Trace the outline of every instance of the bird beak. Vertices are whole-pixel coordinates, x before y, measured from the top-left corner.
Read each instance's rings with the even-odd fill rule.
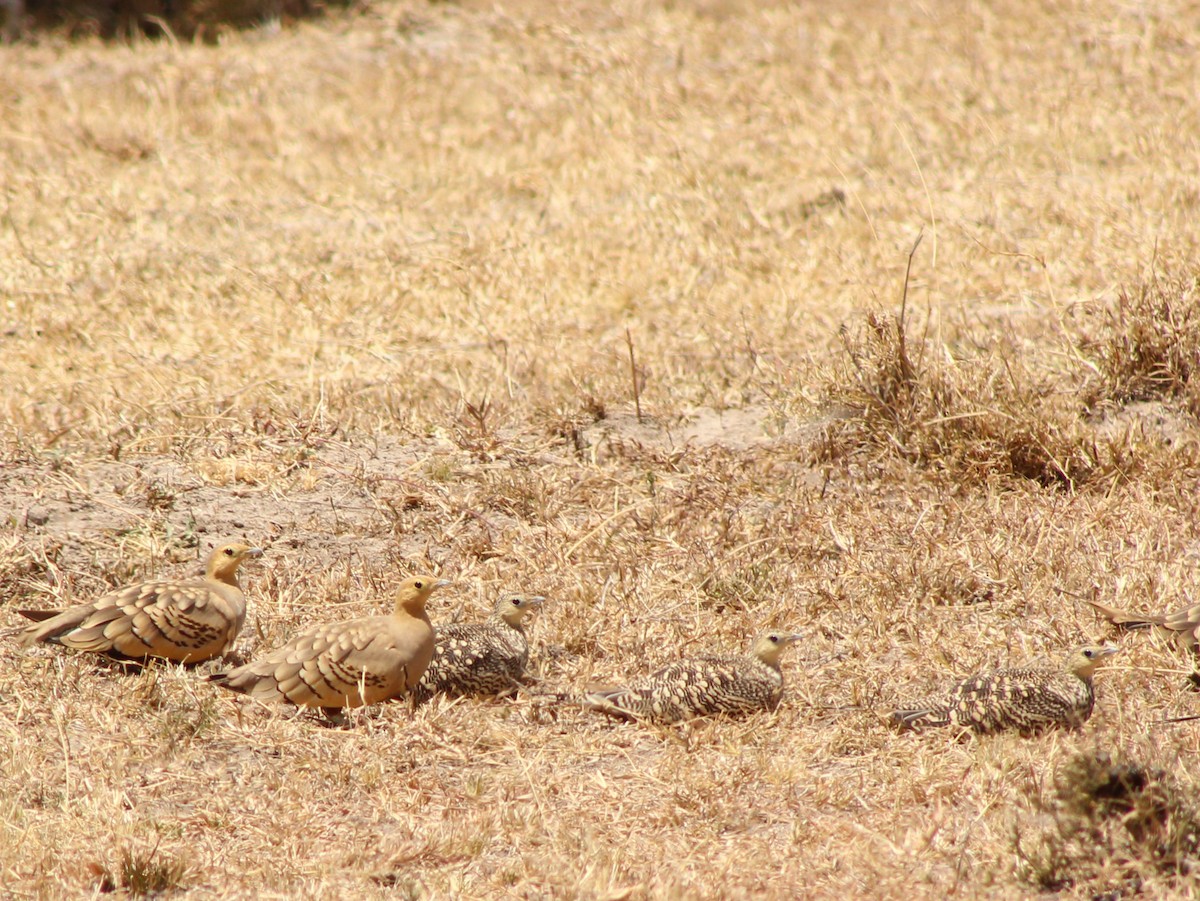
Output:
[[[804,633],[800,632],[793,633],[783,636],[785,643],[788,645],[798,642],[804,637]]]
[[[454,584],[449,580],[444,579],[440,579],[434,583],[433,588],[435,589],[447,586]]]
[[[545,603],[546,599],[544,596],[532,596],[527,598],[528,604],[533,607],[540,607]]]
[[[1105,645],[1098,648],[1099,656],[1102,658],[1114,655],[1120,651],[1120,647],[1111,645]]]
[[[243,556],[247,557],[256,558],[263,556],[264,550],[258,547],[252,547],[243,552]]]

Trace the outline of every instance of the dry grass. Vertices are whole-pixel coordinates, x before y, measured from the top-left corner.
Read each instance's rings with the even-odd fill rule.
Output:
[[[1184,4],[757,4],[379,4],[290,29],[226,35],[219,44],[69,42],[50,33],[0,59],[0,310],[0,615],[15,628],[17,607],[62,605],[141,575],[187,571],[216,540],[243,535],[270,550],[245,576],[252,612],[241,651],[251,655],[316,620],[378,611],[400,572],[431,569],[457,584],[434,604],[434,618],[482,616],[498,592],[518,585],[553,599],[533,626],[534,668],[546,685],[575,687],[650,669],[687,652],[736,648],[765,624],[803,628],[811,637],[785,664],[789,695],[775,715],[664,730],[618,724],[532,698],[366,710],[345,731],[219,693],[193,673],[161,665],[137,673],[52,649],[5,653],[0,685],[0,888],[16,897],[175,891],[194,897],[717,897],[1027,895],[1046,883],[1075,898],[1117,889],[1196,894],[1188,830],[1200,728],[1158,720],[1195,711],[1189,654],[1143,632],[1098,676],[1098,711],[1082,732],[1029,739],[894,734],[883,722],[891,701],[976,669],[1048,654],[1109,631],[1080,599],[1151,611],[1181,606],[1199,590],[1200,457],[1195,406],[1197,224],[1194,8]],[[1148,774],[1141,800],[1081,813],[1064,788],[1074,767],[1103,755]],[[1094,841],[1073,846],[1055,829],[1082,816]],[[1153,812],[1139,839],[1127,829],[1129,811]],[[923,230],[899,321],[908,251]]]

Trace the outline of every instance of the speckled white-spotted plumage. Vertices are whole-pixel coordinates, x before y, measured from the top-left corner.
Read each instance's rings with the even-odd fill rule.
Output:
[[[498,599],[488,620],[481,623],[441,625],[436,628],[436,645],[433,659],[416,690],[416,700],[421,703],[436,693],[454,695],[499,694],[513,689],[523,674],[528,659],[529,645],[523,627],[523,619],[545,601],[544,597],[510,594]]]
[[[1093,674],[1097,663],[1118,650],[1110,646],[1085,646],[1074,650],[1060,666],[1032,666],[1002,669],[979,674],[954,684],[947,693],[913,703],[893,713],[895,724],[905,728],[953,725],[984,733],[1009,730],[1032,734],[1054,725],[1074,729],[1090,719],[1094,704]]]
[[[582,698],[583,705],[614,716],[665,723],[672,723],[701,716],[719,714],[736,715],[775,708],[781,698],[784,684],[780,664],[781,653],[802,636],[796,634],[769,630],[758,636],[745,654],[725,657],[703,656],[685,659],[669,665],[645,678],[625,686],[591,691]]]

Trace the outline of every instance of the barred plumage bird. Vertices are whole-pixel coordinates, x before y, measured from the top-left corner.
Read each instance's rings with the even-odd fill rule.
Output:
[[[436,645],[433,658],[414,694],[417,703],[422,703],[438,692],[452,695],[499,694],[513,689],[522,675],[528,659],[529,646],[522,623],[525,616],[543,604],[545,597],[513,594],[499,598],[486,622],[470,624],[454,623],[436,627]]]
[[[681,660],[627,686],[589,692],[582,700],[584,706],[614,716],[630,719],[642,719],[667,724],[706,715],[719,714],[734,715],[775,708],[782,696],[783,678],[780,668],[780,657],[784,650],[803,636],[799,634],[768,630],[758,636],[744,655],[726,657],[703,656]]]
[[[1094,704],[1093,673],[1098,663],[1119,649],[1107,646],[1082,646],[1071,652],[1060,666],[1032,666],[1002,669],[980,674],[955,684],[947,694],[923,700],[893,713],[893,720],[902,728],[954,725],[984,733],[1012,730],[1029,735],[1052,726],[1075,728],[1082,725],[1091,715]]]
[[[204,575],[181,579],[166,579],[136,583],[107,593],[91,603],[74,606],[64,611],[17,611],[37,623],[20,632],[20,641],[27,646],[39,642],[51,642],[75,649],[128,659],[158,657],[186,664],[196,664],[227,653],[242,628],[246,614],[246,601],[236,577],[240,565],[248,558],[261,556],[262,549],[235,542],[219,546],[208,555]]]
[[[318,708],[332,720],[339,721],[341,708],[362,706],[405,696],[417,686],[434,653],[434,632],[424,606],[433,591],[450,583],[427,576],[416,576],[403,582],[396,593],[393,613],[316,626],[260,659],[230,671],[209,676],[209,680],[222,687],[263,700],[278,699],[299,706]]]
[[[1155,615],[1138,614],[1111,607],[1095,601],[1088,602],[1115,625],[1131,629],[1154,627],[1160,628],[1173,637],[1186,647],[1195,650],[1200,642],[1200,604],[1194,604],[1165,614]]]

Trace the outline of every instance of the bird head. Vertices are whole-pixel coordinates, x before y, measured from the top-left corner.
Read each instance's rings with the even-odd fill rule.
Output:
[[[235,582],[238,568],[246,558],[253,558],[262,557],[263,549],[238,542],[231,542],[219,546],[212,551],[207,561],[205,570],[208,577],[227,582]]]
[[[413,616],[420,616],[424,614],[426,602],[431,594],[437,589],[451,584],[448,580],[440,579],[430,576],[418,575],[407,579],[399,585],[395,599],[395,613],[406,612]]]
[[[802,638],[804,634],[775,630],[769,630],[759,635],[754,641],[750,649],[750,655],[771,666],[777,666],[782,652]]]
[[[535,596],[512,594],[503,597],[497,602],[494,611],[504,622],[511,626],[518,626],[526,615],[536,609],[540,608],[546,599],[542,596]]]
[[[1106,645],[1084,645],[1074,650],[1067,659],[1067,668],[1082,679],[1090,678],[1098,664],[1108,657],[1118,652],[1119,648],[1115,646],[1104,644]]]

